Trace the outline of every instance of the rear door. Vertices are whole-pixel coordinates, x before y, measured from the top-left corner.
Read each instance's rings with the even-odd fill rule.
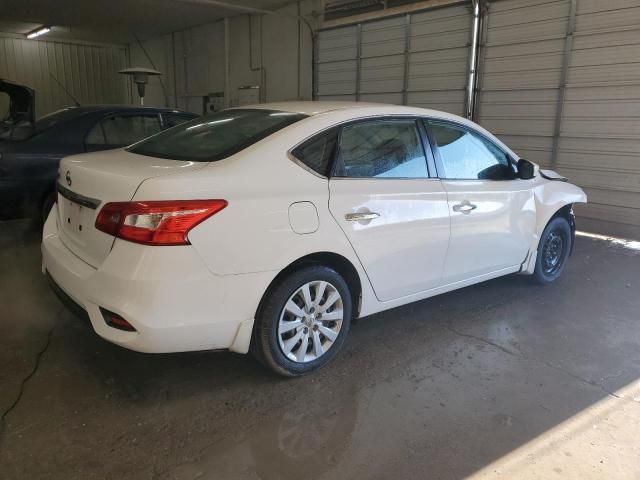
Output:
[[[332,176],[329,183],[330,195],[329,207],[333,216],[347,236],[364,267],[379,300],[388,301],[430,289],[440,285],[449,236],[449,217],[445,192],[439,180],[429,176],[429,149],[424,149],[424,131],[416,119],[404,117],[360,121],[342,127]]]
[[[515,164],[508,154],[479,132],[452,122],[429,120],[429,136],[433,146],[439,176],[447,193],[449,212],[451,220],[451,237],[444,272],[444,282],[452,283],[518,266],[525,260],[534,231],[535,223],[535,206],[531,180],[518,179]]]

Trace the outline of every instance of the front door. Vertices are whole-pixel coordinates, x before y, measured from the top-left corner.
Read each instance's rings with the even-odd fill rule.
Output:
[[[449,237],[449,218],[446,195],[439,179],[429,178],[427,159],[418,124],[414,118],[400,119],[368,120],[344,126],[341,131],[334,172],[330,182],[330,197],[329,206],[332,214],[348,238],[361,262],[379,300],[389,301],[440,286]]]
[[[518,266],[525,260],[533,237],[536,220],[535,204],[532,187],[532,180],[522,180],[517,177],[516,167],[506,152],[482,135],[468,128],[448,122],[430,121],[430,138],[435,146],[436,160],[443,186],[447,193],[451,227],[451,238],[443,275],[445,283],[452,283]]]

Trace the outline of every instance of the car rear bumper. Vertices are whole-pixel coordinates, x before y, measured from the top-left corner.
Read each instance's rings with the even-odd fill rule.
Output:
[[[190,246],[166,247],[151,247],[118,240],[106,260],[96,269],[73,254],[58,236],[57,209],[55,205],[44,227],[42,244],[43,272],[49,275],[56,289],[67,305],[71,302],[86,312],[96,333],[109,341],[135,351],[155,353],[220,349],[228,349],[242,353],[248,350],[253,319],[262,295],[277,272],[266,272],[238,275],[215,275],[209,271],[195,250]],[[120,315],[135,328],[134,332],[119,330],[106,324],[101,308]]]

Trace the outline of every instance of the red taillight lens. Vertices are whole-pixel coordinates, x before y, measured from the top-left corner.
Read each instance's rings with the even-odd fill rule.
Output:
[[[225,200],[189,200],[134,202],[117,202],[107,203],[101,210],[96,218],[95,227],[99,230],[111,235],[133,242],[151,245],[184,245],[189,244],[187,237],[189,231],[204,220],[225,208],[229,202]]]

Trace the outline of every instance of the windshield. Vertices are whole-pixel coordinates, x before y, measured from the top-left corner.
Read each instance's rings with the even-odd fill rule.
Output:
[[[258,109],[237,109],[219,112],[184,123],[140,142],[128,148],[130,152],[142,155],[160,158],[201,162],[220,160],[240,151],[273,133],[306,117],[305,115],[297,113]]]

